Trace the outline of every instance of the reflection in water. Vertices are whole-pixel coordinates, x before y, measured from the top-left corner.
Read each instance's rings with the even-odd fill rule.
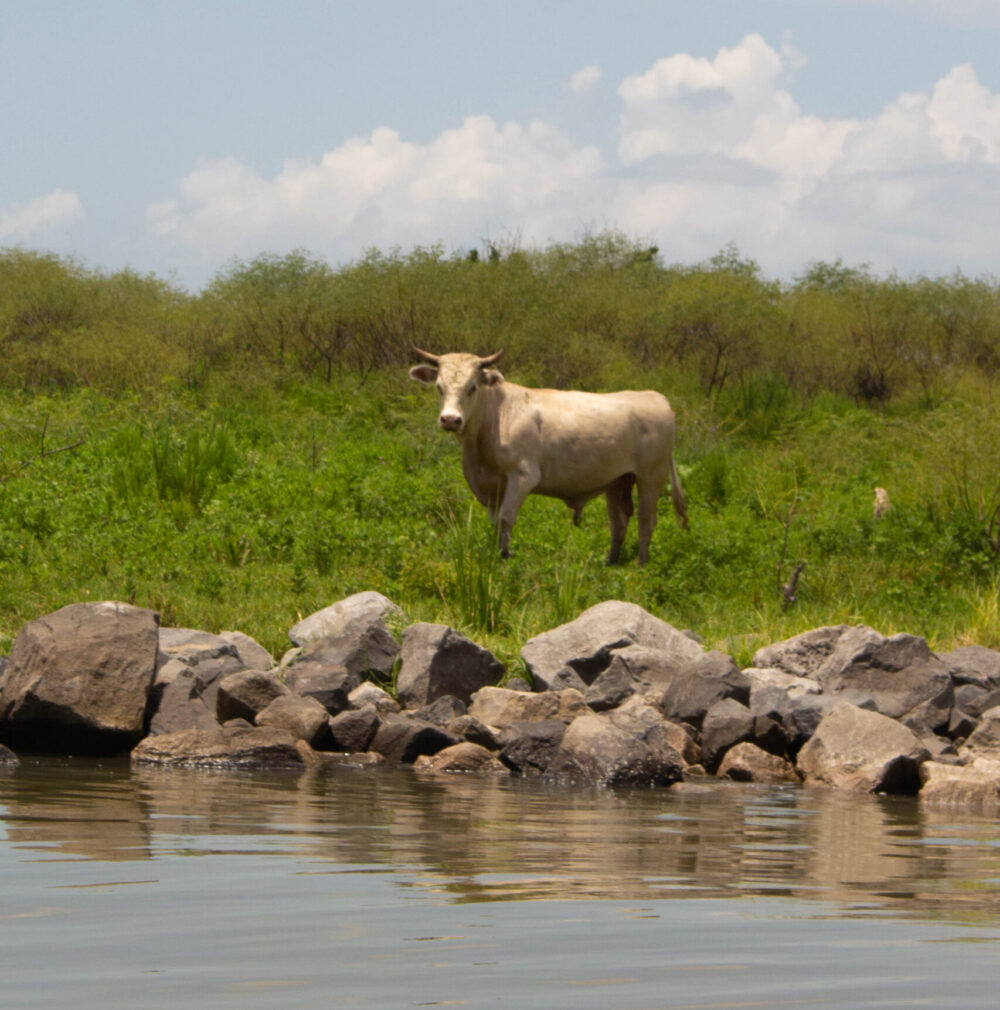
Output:
[[[789,787],[756,787],[716,782],[688,784],[669,790],[593,790],[550,787],[534,781],[482,779],[470,776],[422,777],[408,769],[341,767],[329,773],[259,775],[131,768],[124,764],[52,760],[0,772],[0,824],[19,861],[70,857],[111,862],[246,852],[296,856],[303,874],[383,869],[398,875],[398,886],[434,894],[452,903],[506,900],[708,898],[760,895],[836,902],[841,915],[867,915],[876,910],[967,923],[997,924],[996,882],[1000,875],[1000,825],[990,819],[923,808],[912,799],[891,799]]]

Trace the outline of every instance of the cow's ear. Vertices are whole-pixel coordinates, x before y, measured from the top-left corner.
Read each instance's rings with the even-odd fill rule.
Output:
[[[431,384],[437,381],[438,369],[430,365],[422,364],[411,368],[409,372],[411,379],[427,384]]]
[[[494,369],[484,369],[482,373],[484,385],[491,386],[495,386],[503,383],[504,379],[502,373]]]

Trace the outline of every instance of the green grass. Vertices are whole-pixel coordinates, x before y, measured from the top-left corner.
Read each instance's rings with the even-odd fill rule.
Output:
[[[218,382],[215,390],[167,388],[153,395],[104,397],[85,390],[58,395],[0,394],[0,650],[6,651],[23,622],[74,601],[114,598],[158,609],[164,624],[246,631],[278,655],[289,645],[285,631],[301,617],[353,592],[375,588],[401,604],[412,619],[450,623],[492,649],[515,671],[522,641],[605,599],[627,599],[748,662],[756,647],[818,625],[845,622],[925,635],[940,649],[969,641],[1000,648],[997,595],[998,564],[977,509],[995,490],[991,467],[975,453],[975,434],[991,429],[989,404],[973,400],[879,412],[824,398],[796,408],[765,390],[745,402],[755,429],[748,433],[740,405],[708,404],[697,394],[675,399],[680,427],[678,454],[689,503],[691,532],[680,531],[665,497],[648,567],[636,568],[634,523],[620,565],[605,566],[608,532],[602,501],[590,504],[578,529],[560,501],[529,497],[514,530],[513,557],[501,561],[487,517],[463,483],[456,440],[435,430],[433,401],[396,371],[373,373],[361,387],[355,377],[284,384]],[[784,606],[778,587],[799,560],[805,563],[795,604]],[[872,519],[873,485],[889,487],[895,507],[884,519]],[[767,420],[768,402],[779,412],[780,425]]]

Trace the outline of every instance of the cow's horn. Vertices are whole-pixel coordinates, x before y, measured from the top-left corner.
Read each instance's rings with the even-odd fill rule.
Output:
[[[486,367],[495,364],[500,359],[503,354],[503,349],[502,349],[489,356],[480,358],[479,361],[481,367]]]
[[[433,364],[439,364],[440,358],[439,356],[423,350],[413,345],[413,351],[420,357],[426,361]]]

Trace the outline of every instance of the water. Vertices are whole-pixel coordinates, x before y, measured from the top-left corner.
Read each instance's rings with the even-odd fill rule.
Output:
[[[220,1008],[465,1006],[588,1010],[777,1007],[996,1007],[1000,961],[1000,822],[969,814],[921,809],[915,801],[852,796],[829,791],[708,784],[669,790],[565,790],[532,782],[459,777],[423,778],[408,769],[343,767],[326,774],[264,775],[129,769],[126,764],[47,760],[0,772],[0,1004],[7,1010],[27,1008]]]

